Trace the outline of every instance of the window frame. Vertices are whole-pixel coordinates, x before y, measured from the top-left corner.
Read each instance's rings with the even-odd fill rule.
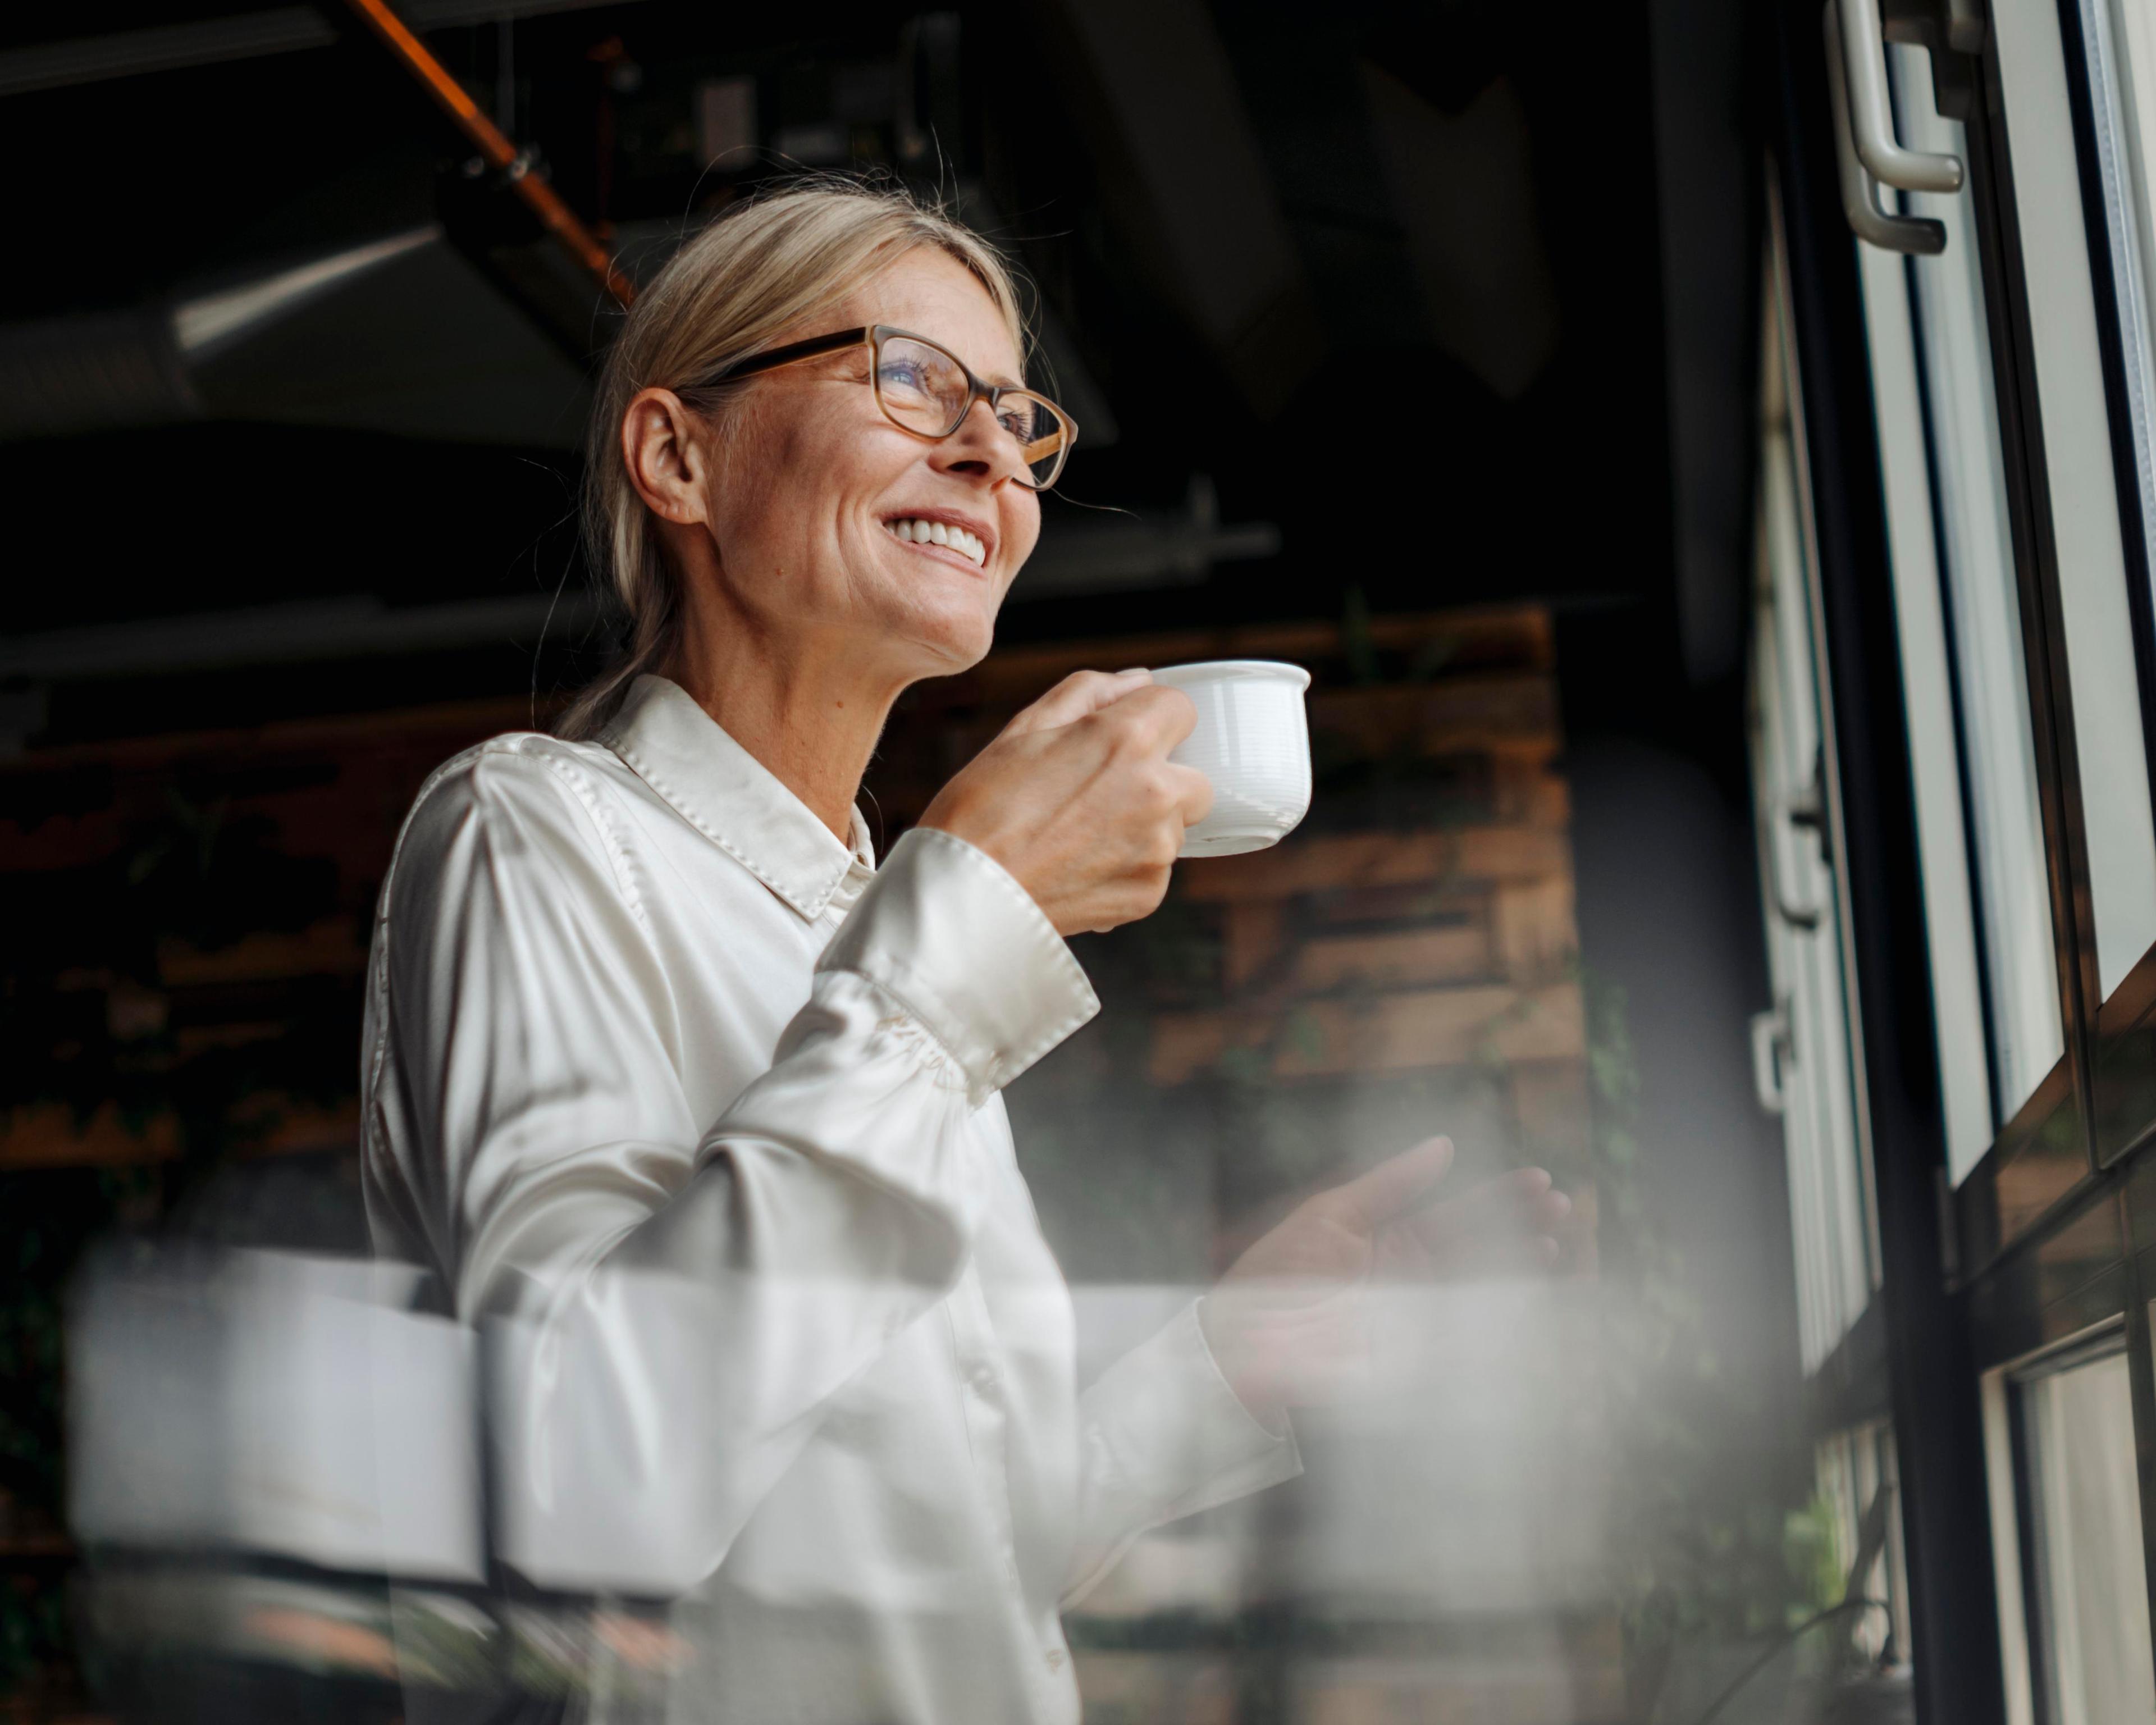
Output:
[[[1970,208],[1984,281],[2026,667],[2065,1052],[1956,1189],[1948,1185],[1932,972],[1922,953],[1923,883],[1914,856],[1915,793],[1909,761],[1863,758],[1908,736],[1891,590],[1885,501],[1856,247],[1840,202],[1817,5],[1811,0],[1778,0],[1773,12],[1780,105],[1774,160],[1786,208],[1804,425],[1799,439],[1813,488],[1828,625],[1824,640],[1842,759],[1840,796],[1866,1038],[1859,1073],[1872,1123],[1887,1274],[1876,1391],[1892,1405],[1904,1496],[1920,1717],[1933,1722],[2015,1721],[2013,1617],[1994,1586],[1994,1556],[2021,1563],[2010,1512],[1993,1492],[1991,1406],[2008,1368],[2101,1326],[2124,1333],[2138,1446],[2143,1558],[2156,1558],[2156,1081],[2131,1082],[2156,1067],[2156,946],[2102,998],[2052,499],[1997,36],[1954,64],[1949,82],[1965,90]],[[2076,123],[2075,146],[2133,635],[2133,669],[2146,766],[2156,781],[2156,634],[2139,478],[2118,470],[2136,461],[2109,226],[2102,222],[2078,0],[2036,0],[2056,8]],[[1889,31],[1902,42],[1929,10],[1920,0],[1888,0]],[[2050,1176],[2033,1202],[2016,1198],[2033,1173]]]

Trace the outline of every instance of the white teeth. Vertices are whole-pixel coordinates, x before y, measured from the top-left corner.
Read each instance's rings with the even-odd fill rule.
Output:
[[[960,552],[978,567],[985,563],[985,547],[977,536],[961,527],[912,518],[905,518],[886,522],[887,528],[900,540],[911,543],[942,545]]]

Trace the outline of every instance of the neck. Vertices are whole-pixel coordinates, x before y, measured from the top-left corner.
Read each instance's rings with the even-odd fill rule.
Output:
[[[903,680],[864,674],[857,644],[778,636],[738,614],[717,622],[691,614],[681,645],[665,669],[728,734],[797,796],[840,840],[850,842],[853,813],[869,760]]]

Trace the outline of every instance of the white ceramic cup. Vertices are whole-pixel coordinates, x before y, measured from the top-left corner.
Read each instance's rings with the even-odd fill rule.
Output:
[[[1310,673],[1295,665],[1265,660],[1221,660],[1168,667],[1151,671],[1154,683],[1182,690],[1197,707],[1197,726],[1170,753],[1170,760],[1203,773],[1214,788],[1214,803],[1206,818],[1188,829],[1180,854],[1185,857],[1229,855],[1268,848],[1293,829],[1306,814],[1312,797],[1312,766],[1304,697]]]

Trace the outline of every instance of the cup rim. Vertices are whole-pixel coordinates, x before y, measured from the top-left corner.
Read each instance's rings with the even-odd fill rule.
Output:
[[[1203,682],[1244,680],[1291,681],[1298,690],[1308,689],[1312,678],[1306,668],[1286,661],[1248,659],[1199,661],[1154,669],[1150,673],[1154,681],[1174,686],[1177,680]]]

